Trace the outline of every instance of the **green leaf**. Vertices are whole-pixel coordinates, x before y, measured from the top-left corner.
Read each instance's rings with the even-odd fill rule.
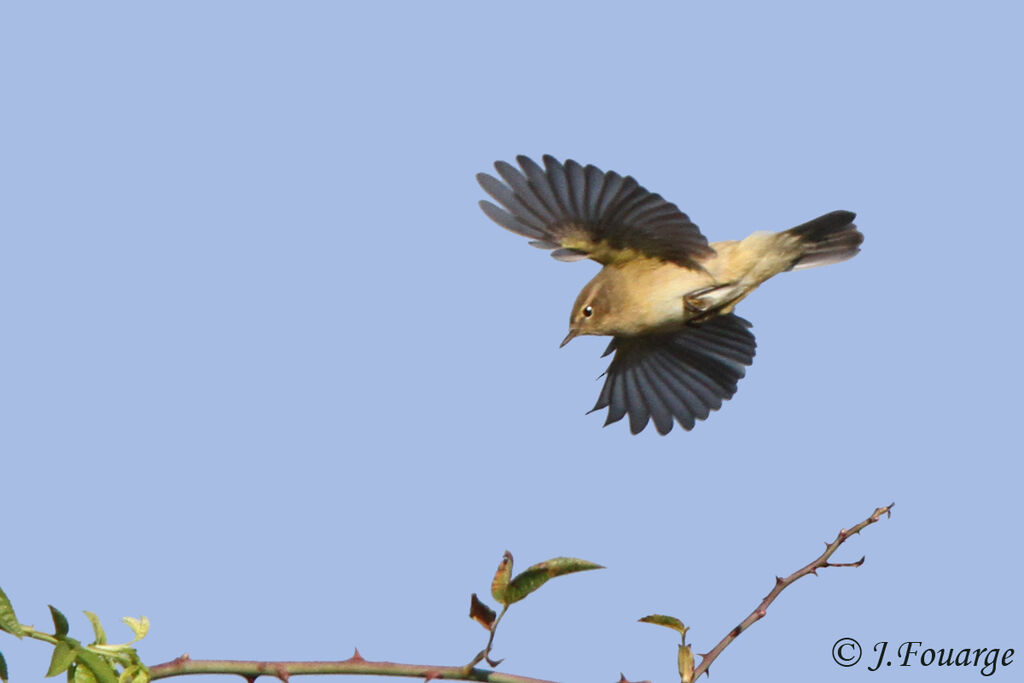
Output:
[[[119,675],[118,683],[149,683],[149,671],[139,664],[135,664],[125,668],[123,672]]]
[[[79,668],[88,668],[89,672],[93,675],[97,683],[118,683],[118,676],[112,664],[108,663],[105,659],[94,653],[84,650],[78,652],[78,663]]]
[[[95,637],[94,644],[106,644],[107,640],[106,635],[102,626],[99,618],[95,613],[88,611],[83,611],[92,625]]]
[[[7,683],[9,677],[6,662],[1,652],[0,654],[0,682]]]
[[[51,605],[49,607],[55,628],[55,636],[59,639],[67,635],[69,631],[69,626],[66,617],[58,609]]]
[[[0,588],[0,630],[10,633],[20,639],[24,634],[24,630],[15,615],[12,605],[4,592]]]
[[[658,614],[652,614],[638,620],[639,622],[648,623],[659,625],[675,630],[683,636],[685,641],[685,634],[689,629],[677,618],[670,616]]]
[[[513,578],[505,592],[503,604],[511,604],[523,599],[528,595],[536,590],[551,578],[575,572],[604,568],[603,566],[581,559],[565,557],[558,557],[531,566]]]
[[[123,617],[122,622],[128,625],[132,630],[134,634],[134,638],[126,644],[132,644],[144,638],[148,632],[150,625],[150,623],[147,617],[142,616],[138,619],[130,617]]]
[[[513,558],[510,552],[506,550],[492,581],[491,587],[492,597],[502,604],[506,604],[505,597],[505,593],[509,585],[513,564]]]
[[[77,664],[73,669],[74,672],[71,678],[71,683],[98,683],[96,677],[89,668],[81,664]]]
[[[75,660],[76,656],[76,649],[72,644],[65,640],[61,640],[55,646],[46,677],[52,677],[60,674],[67,670]]]

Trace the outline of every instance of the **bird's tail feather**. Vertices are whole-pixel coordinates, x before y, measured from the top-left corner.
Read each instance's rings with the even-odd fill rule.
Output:
[[[848,211],[834,211],[785,231],[781,234],[798,238],[802,249],[799,255],[788,270],[797,270],[835,263],[849,259],[858,253],[864,238],[853,222],[855,214]]]

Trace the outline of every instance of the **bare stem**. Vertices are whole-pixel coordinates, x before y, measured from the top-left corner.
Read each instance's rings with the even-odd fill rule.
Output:
[[[21,625],[23,635],[33,639],[45,642],[51,645],[55,645],[59,642],[56,637],[45,632],[39,631],[32,627],[27,625]]]
[[[849,529],[841,529],[834,541],[827,543],[825,551],[817,558],[808,564],[785,578],[777,577],[775,586],[754,610],[738,625],[734,628],[708,653],[701,655],[701,663],[694,669],[693,680],[697,680],[702,674],[707,673],[711,664],[726,647],[751,625],[765,616],[767,609],[783,590],[800,578],[809,574],[816,574],[818,569],[830,567],[860,567],[866,558],[850,563],[832,563],[828,561],[834,553],[850,536],[857,534],[866,527],[879,521],[884,513],[889,518],[894,502],[886,506],[877,508],[870,517]]]

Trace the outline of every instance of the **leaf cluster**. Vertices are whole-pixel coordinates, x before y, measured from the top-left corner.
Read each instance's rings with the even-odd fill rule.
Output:
[[[121,620],[132,630],[133,638],[128,642],[116,644],[109,643],[104,629],[98,616],[91,612],[84,612],[93,630],[93,641],[85,644],[69,635],[70,627],[66,616],[54,606],[49,606],[54,628],[53,634],[40,631],[19,622],[9,599],[0,588],[0,629],[20,639],[26,637],[47,642],[54,646],[46,676],[52,677],[65,673],[69,683],[148,683],[150,679],[149,669],[142,663],[133,645],[147,635],[150,621],[144,616],[138,619],[127,617]],[[7,683],[9,675],[2,653],[0,653],[0,682]]]

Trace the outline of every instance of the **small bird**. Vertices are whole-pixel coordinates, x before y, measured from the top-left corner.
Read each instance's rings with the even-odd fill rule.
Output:
[[[499,178],[483,173],[476,175],[481,186],[497,203],[479,201],[485,214],[503,228],[529,238],[532,246],[553,250],[552,257],[568,262],[589,258],[604,266],[577,296],[570,315],[569,331],[560,346],[580,335],[609,335],[613,337],[603,356],[615,353],[593,412],[608,407],[606,426],[628,415],[631,433],[638,434],[651,420],[660,434],[668,434],[676,421],[687,431],[735,394],[737,383],[753,360],[756,345],[750,323],[733,313],[733,308],[763,282],[778,273],[845,261],[857,254],[864,237],[853,223],[855,213],[837,210],[782,232],[758,231],[741,240],[709,243],[694,223],[676,205],[645,189],[633,178],[545,155],[542,167],[528,157],[517,156],[518,168],[501,160],[494,163]]]

